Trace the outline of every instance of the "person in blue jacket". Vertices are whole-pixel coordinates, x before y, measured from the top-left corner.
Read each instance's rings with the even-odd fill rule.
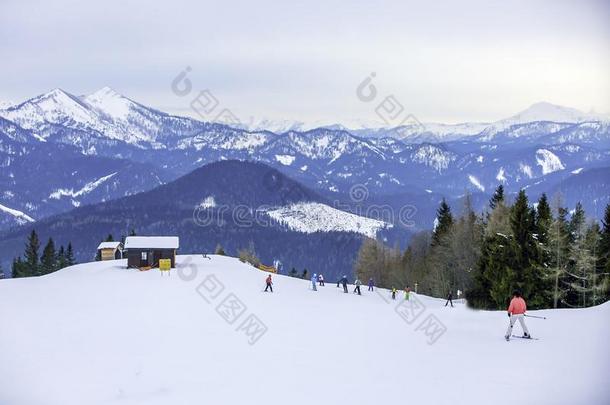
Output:
[[[370,278],[368,282],[368,291],[374,291],[374,282],[373,278]]]
[[[316,282],[317,284],[317,275],[318,274],[314,273],[311,279],[312,289],[313,291],[317,291]]]

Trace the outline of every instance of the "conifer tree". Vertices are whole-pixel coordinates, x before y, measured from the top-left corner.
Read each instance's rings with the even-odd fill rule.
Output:
[[[450,207],[447,203],[445,199],[443,198],[439,207],[437,211],[436,224],[435,228],[433,232],[432,243],[433,246],[440,244],[444,235],[448,233],[453,223],[453,218]]]
[[[25,276],[35,276],[40,275],[39,253],[40,243],[37,233],[33,229],[26,243],[25,254]]]
[[[41,258],[40,269],[40,274],[42,275],[49,274],[53,272],[57,269],[56,264],[57,266],[57,259],[54,242],[52,238],[49,239],[43,250]]]
[[[610,204],[607,204],[605,210],[604,217],[602,220],[602,227],[600,233],[599,243],[597,249],[597,273],[600,278],[600,284],[602,287],[601,295],[603,296],[603,300],[610,300]]]
[[[66,260],[66,254],[65,249],[63,245],[61,245],[58,251],[57,258],[57,265],[58,269],[62,269],[66,267],[67,267]]]
[[[512,235],[514,243],[513,245],[515,256],[515,261],[513,269],[515,276],[513,288],[520,289],[529,302],[532,308],[544,306],[545,300],[546,287],[544,281],[540,261],[541,256],[538,244],[533,235],[535,228],[533,211],[529,209],[527,196],[524,190],[520,190],[514,205],[511,210],[511,216],[510,220]]]
[[[489,206],[491,210],[495,209],[499,203],[504,203],[504,188],[502,184],[500,184],[496,189],[489,202]]]
[[[73,250],[71,242],[69,242],[66,250],[65,259],[66,267],[69,266],[76,264],[76,262],[74,256]]]
[[[26,265],[23,261],[21,257],[19,256],[13,260],[12,267],[12,278],[18,278],[27,277],[28,275]]]

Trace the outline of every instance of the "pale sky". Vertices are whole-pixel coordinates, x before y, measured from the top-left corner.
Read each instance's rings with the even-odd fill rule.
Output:
[[[195,90],[209,89],[222,105],[244,121],[248,117],[313,121],[373,120],[376,102],[391,94],[421,121],[455,122],[496,120],[513,114],[540,100],[598,113],[610,113],[610,1],[529,0],[525,1],[347,1],[229,1],[106,1],[94,2],[62,0],[52,1],[0,0],[0,100],[18,102],[57,87],[78,95],[90,93],[106,85],[137,101],[169,112],[186,115]],[[187,65],[193,69],[188,76],[194,88],[192,96],[179,97],[171,91],[170,83]],[[356,88],[371,72],[375,72],[374,84],[379,98],[367,104],[356,97]]]

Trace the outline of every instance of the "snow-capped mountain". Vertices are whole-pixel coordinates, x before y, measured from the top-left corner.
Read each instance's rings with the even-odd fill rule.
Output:
[[[17,105],[0,111],[1,116],[45,139],[59,137],[58,142],[64,140],[57,126],[87,134],[92,138],[100,137],[141,147],[156,148],[164,148],[167,138],[196,133],[201,126],[200,122],[187,118],[177,117],[146,107],[119,94],[106,86],[90,95],[77,97],[58,88]]]
[[[149,189],[212,162],[231,159],[258,161],[274,167],[306,185],[334,199],[347,194],[355,183],[367,187],[371,194],[401,194],[407,190],[456,198],[467,190],[476,193],[489,193],[501,182],[509,192],[542,184],[549,188],[573,175],[573,171],[610,166],[610,122],[603,117],[545,103],[539,103],[511,117],[494,123],[430,124],[388,128],[345,130],[343,125],[334,125],[302,131],[307,125],[286,121],[281,123],[265,121],[246,129],[173,116],[145,106],[106,87],[88,95],[79,97],[57,89],[0,111],[0,164],[4,170],[0,174],[0,182],[11,195],[0,196],[0,203],[36,219],[82,204],[106,200]],[[100,158],[119,162],[94,172],[83,170],[83,165],[96,163]],[[124,167],[130,163],[139,175],[131,187]],[[36,174],[44,167],[45,184],[34,186]],[[98,187],[86,193],[89,185],[106,178]],[[69,179],[64,173],[75,173]],[[263,129],[268,124],[274,131]]]

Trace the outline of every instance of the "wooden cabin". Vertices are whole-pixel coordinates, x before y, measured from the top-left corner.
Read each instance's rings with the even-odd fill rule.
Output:
[[[114,242],[101,242],[97,249],[101,261],[123,259],[123,246],[121,242],[117,242],[113,241]]]
[[[176,252],[179,247],[179,238],[175,236],[130,236],[126,238],[125,245],[126,255],[128,260],[127,267],[132,268],[146,269],[158,267],[160,259],[171,259],[171,267],[175,269],[175,262]]]

